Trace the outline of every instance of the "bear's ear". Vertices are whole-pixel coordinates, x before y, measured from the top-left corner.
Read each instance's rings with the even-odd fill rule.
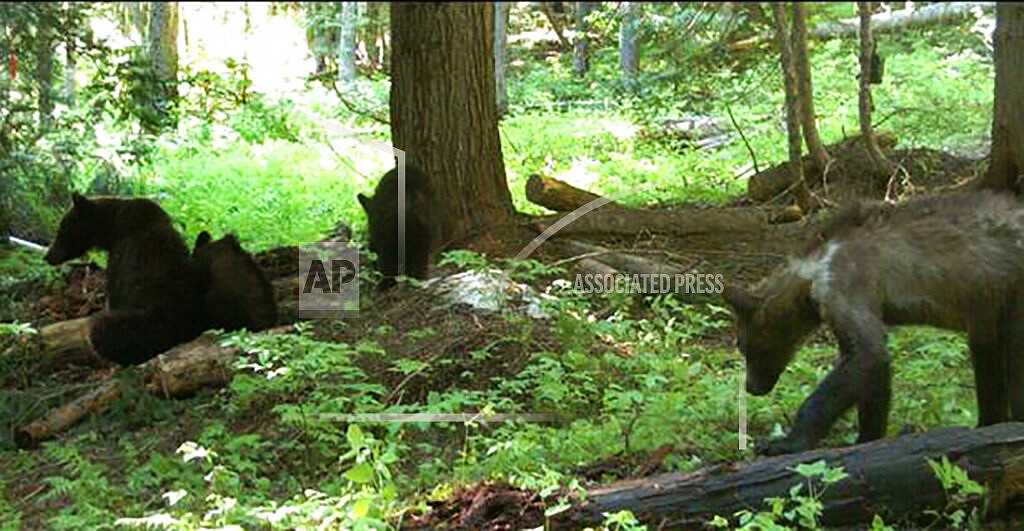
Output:
[[[740,315],[750,315],[760,307],[762,302],[760,298],[743,289],[730,286],[725,286],[722,295],[725,302],[729,304],[736,313]]]
[[[203,230],[197,237],[194,246],[195,250],[209,243],[212,238],[209,232]]]
[[[371,202],[371,198],[368,197],[361,193],[357,194],[357,198],[364,210],[369,211]]]
[[[88,199],[76,192],[73,192],[72,196],[73,206],[79,206],[83,205],[88,202]]]

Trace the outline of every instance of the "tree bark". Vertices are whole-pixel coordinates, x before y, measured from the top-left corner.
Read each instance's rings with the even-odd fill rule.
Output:
[[[628,81],[634,80],[639,72],[639,51],[637,43],[638,28],[642,5],[638,2],[621,2],[622,18],[619,35],[619,59],[621,71],[624,79]]]
[[[858,2],[861,23],[860,32],[860,51],[859,58],[860,64],[859,87],[859,119],[861,133],[868,153],[877,174],[887,176],[893,172],[893,165],[882,152],[878,144],[871,122],[871,116],[873,109],[870,86],[872,66],[872,57],[875,52],[875,46],[871,29],[872,2]]]
[[[495,79],[497,114],[499,118],[507,113],[508,102],[506,78],[507,42],[507,28],[511,6],[511,2],[494,2],[495,23],[494,28],[494,49]]]
[[[161,93],[157,98],[157,112],[163,122],[170,127],[176,127],[176,121],[173,109],[178,99],[178,63],[177,40],[179,15],[177,2],[152,2],[150,12],[148,41],[150,57],[158,79],[161,85]]]
[[[443,242],[460,242],[471,235],[509,222],[514,211],[503,165],[495,101],[493,42],[493,3],[391,3],[392,54],[391,123],[393,146],[405,151],[406,163],[419,167],[430,177],[436,200],[445,214],[440,221]]]
[[[806,36],[807,32],[802,2],[792,2],[792,32],[791,36],[798,89],[798,107],[804,140],[815,164],[815,168],[819,174],[825,171],[829,161],[829,155],[820,138],[817,126],[813,100],[813,92],[811,72],[807,48]]]
[[[593,2],[576,2],[574,13],[573,64],[573,68],[574,74],[578,77],[584,77],[589,69],[589,59],[588,40],[587,35],[589,27],[585,19],[593,9]]]
[[[1021,4],[999,2],[996,9],[995,54],[995,71],[994,108],[990,165],[986,174],[982,179],[982,185],[990,188],[1011,190],[1018,195],[1021,191],[1019,177],[1024,167],[1024,8]]]
[[[510,515],[518,515],[519,528],[544,524],[546,529],[579,529],[602,524],[606,514],[629,510],[650,529],[697,529],[706,527],[716,515],[728,519],[733,526],[738,525],[735,514],[741,510],[770,511],[765,498],[790,499],[790,489],[799,484],[807,485],[808,480],[794,471],[796,465],[824,460],[829,467],[842,467],[848,476],[822,490],[820,479],[813,480],[823,510],[819,523],[823,528],[869,526],[877,513],[887,522],[908,522],[916,526],[942,525],[929,511],[947,509],[950,499],[927,462],[946,459],[965,470],[970,478],[986,487],[984,518],[1000,517],[1024,502],[1024,483],[1018,480],[1024,469],[1020,456],[1024,453],[1024,423],[1005,423],[977,429],[962,427],[944,427],[925,432],[839,449],[827,449],[757,460],[747,464],[717,465],[688,474],[674,473],[622,481],[587,490],[585,501],[578,501],[571,509],[545,519],[542,509],[529,504],[531,498],[515,490],[504,491],[504,500],[521,500],[517,503],[479,504],[460,511],[456,508],[453,520],[474,522],[475,528],[489,528],[487,523],[507,520]],[[957,508],[980,507],[980,498],[961,499]],[[442,522],[428,522],[430,526],[440,527]]]
[[[338,79],[344,84],[349,84],[355,81],[357,74],[355,60],[355,50],[356,26],[358,21],[357,2],[341,2],[341,17],[338,35],[338,48],[337,57]]]
[[[788,143],[789,166],[794,182],[792,191],[800,208],[806,212],[811,209],[811,200],[809,191],[804,180],[804,175],[801,159],[802,147],[798,103],[798,81],[791,48],[791,41],[787,27],[783,2],[772,2],[772,9],[776,27],[776,39],[780,55],[780,61],[783,74],[785,95],[785,107]]]

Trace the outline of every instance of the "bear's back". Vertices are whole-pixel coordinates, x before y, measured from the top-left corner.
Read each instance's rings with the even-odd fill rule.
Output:
[[[216,241],[208,242],[208,237],[197,243],[193,256],[194,266],[199,276],[201,286],[205,293],[203,302],[205,317],[208,326],[227,330],[246,328],[252,331],[259,331],[273,326],[277,320],[277,311],[275,294],[271,285],[251,255],[242,248],[234,235],[229,234]]]
[[[195,277],[184,240],[173,226],[170,218],[157,204],[145,199],[99,199],[96,204],[111,215],[112,240],[108,252],[108,301],[111,309],[139,309],[178,313],[184,311],[193,312],[197,301]]]

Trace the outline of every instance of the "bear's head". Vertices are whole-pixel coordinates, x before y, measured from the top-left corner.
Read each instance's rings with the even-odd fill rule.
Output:
[[[50,265],[58,265],[67,261],[84,255],[88,250],[96,245],[98,228],[98,210],[96,204],[78,193],[72,195],[73,204],[71,208],[64,216],[61,221],[55,238],[44,258]]]

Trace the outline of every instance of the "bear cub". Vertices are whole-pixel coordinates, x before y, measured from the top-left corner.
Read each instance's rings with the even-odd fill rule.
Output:
[[[198,279],[199,289],[202,297],[203,317],[206,328],[217,328],[229,331],[245,328],[251,331],[260,331],[274,326],[277,320],[277,307],[273,288],[251,255],[241,247],[236,236],[231,233],[214,242],[209,232],[203,231],[196,239],[192,260]]]
[[[197,281],[184,240],[173,226],[170,217],[155,202],[140,198],[87,198],[75,193],[72,207],[61,220],[56,236],[44,259],[50,264],[58,265],[81,256],[91,249],[96,248],[107,252],[107,310],[92,318],[89,334],[91,343],[98,356],[122,365],[135,365],[146,361],[178,344],[192,340],[202,332]]]
[[[372,198],[359,193],[357,197],[367,215],[369,234],[369,248],[377,257],[377,267],[383,277],[379,287],[386,288],[394,285],[396,276],[403,275],[419,279],[426,278],[432,253],[439,240],[432,190],[428,177],[417,168],[407,164],[405,174],[405,244],[404,261],[401,255],[399,238],[398,177],[397,168],[386,173],[379,183]]]

